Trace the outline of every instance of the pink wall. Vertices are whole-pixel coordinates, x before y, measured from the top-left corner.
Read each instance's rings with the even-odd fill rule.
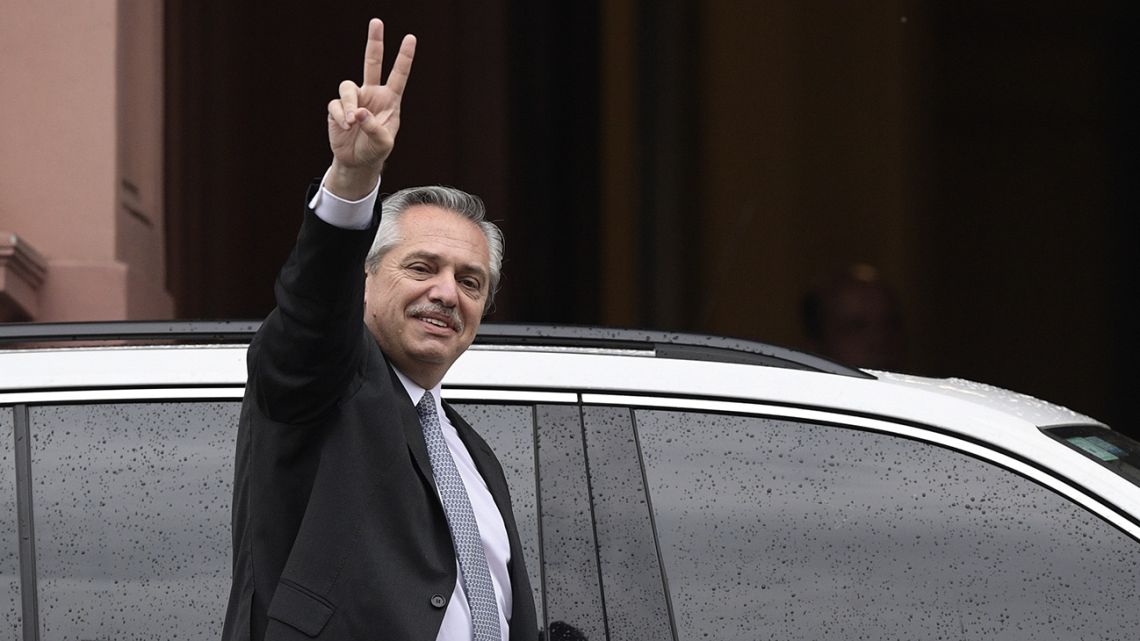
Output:
[[[6,2],[0,30],[0,227],[40,254],[47,266],[34,309],[23,314],[42,321],[168,317],[173,307],[164,289],[162,208],[161,3],[144,0],[39,0]],[[134,186],[129,204],[137,213],[129,213],[120,198],[124,178]],[[11,320],[12,296],[0,303],[0,320]],[[19,276],[2,262],[8,281]]]

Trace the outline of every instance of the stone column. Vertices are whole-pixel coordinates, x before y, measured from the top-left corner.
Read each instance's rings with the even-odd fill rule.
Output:
[[[19,238],[7,251],[5,283],[21,282],[19,298],[7,295],[22,310],[15,317],[43,321],[161,318],[172,315],[172,302],[165,290],[165,247],[162,199],[162,70],[162,4],[145,0],[17,0],[6,3],[0,26],[0,114],[0,228]],[[15,266],[37,263],[19,248],[33,247],[43,268],[42,283],[32,289]]]

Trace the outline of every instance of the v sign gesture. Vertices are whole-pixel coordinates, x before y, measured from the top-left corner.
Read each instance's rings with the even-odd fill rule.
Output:
[[[326,176],[325,188],[340,197],[355,200],[369,193],[375,187],[385,160],[392,151],[400,123],[400,111],[402,96],[413,62],[416,40],[411,34],[404,37],[386,84],[381,84],[381,70],[384,50],[383,23],[375,18],[370,21],[364,60],[363,84],[359,86],[347,80],[339,85],[339,97],[328,104],[328,132],[330,147],[334,157],[332,168]]]

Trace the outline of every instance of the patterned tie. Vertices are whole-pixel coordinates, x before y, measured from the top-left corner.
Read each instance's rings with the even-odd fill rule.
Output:
[[[497,602],[479,530],[467,492],[444,439],[431,392],[426,392],[416,407],[423,431],[434,476],[453,541],[461,572],[461,578],[471,612],[474,641],[501,641]]]

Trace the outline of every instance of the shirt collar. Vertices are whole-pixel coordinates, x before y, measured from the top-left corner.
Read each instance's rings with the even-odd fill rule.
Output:
[[[444,416],[441,402],[441,383],[428,390],[415,383],[397,368],[393,365],[393,369],[404,387],[413,405],[417,405],[426,391],[430,391],[434,402],[437,416]]]

